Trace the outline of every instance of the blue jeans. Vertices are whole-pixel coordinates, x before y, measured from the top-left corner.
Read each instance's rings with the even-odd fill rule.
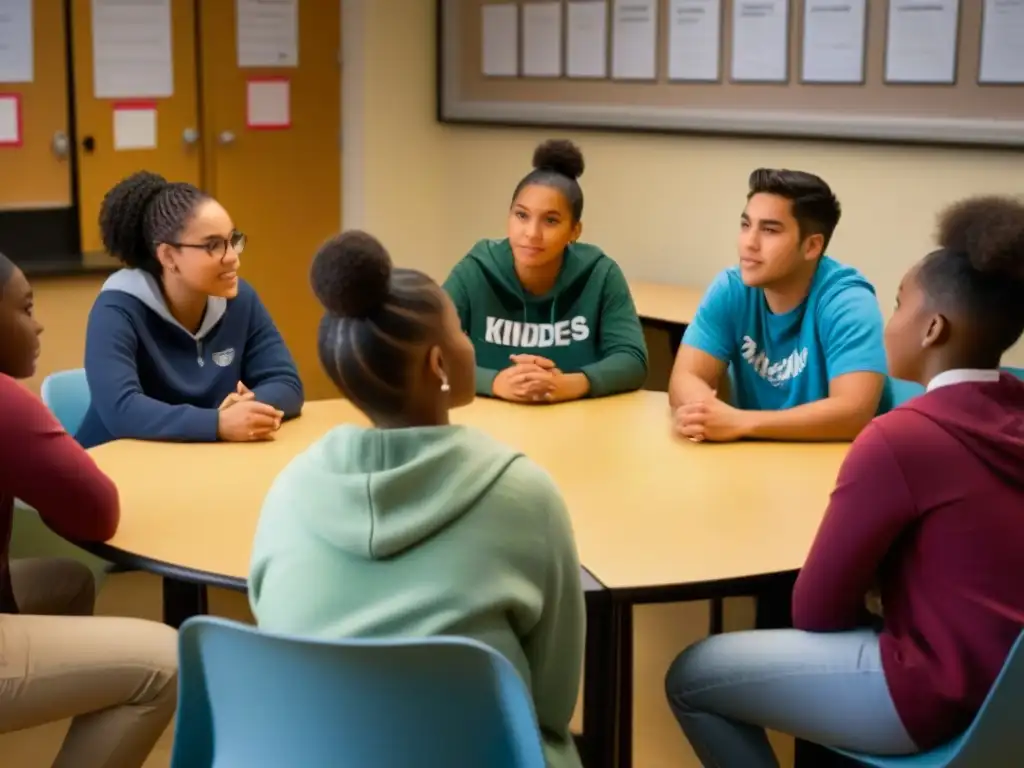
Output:
[[[724,633],[710,637],[686,649],[673,663],[666,678],[666,690],[671,708],[704,768],[777,768],[778,763],[766,736],[765,727],[816,743],[875,754],[910,754],[918,751],[894,708],[882,668],[877,634],[870,629],[838,633],[812,633],[789,629]]]

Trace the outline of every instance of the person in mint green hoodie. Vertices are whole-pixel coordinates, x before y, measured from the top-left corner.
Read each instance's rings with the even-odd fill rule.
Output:
[[[585,637],[585,612],[578,557],[565,504],[549,476],[526,456],[474,429],[449,424],[449,410],[469,404],[474,398],[475,349],[463,333],[453,304],[438,284],[419,271],[393,268],[385,248],[369,234],[353,231],[329,241],[314,258],[311,279],[316,295],[327,310],[319,328],[319,359],[341,393],[366,415],[374,426],[337,425],[289,464],[275,480],[264,501],[253,545],[249,583],[251,607],[261,629],[325,638],[453,635],[470,637],[490,645],[513,663],[531,692],[550,768],[579,768],[581,764],[569,728],[579,689]]]
[[[508,237],[502,240],[480,240],[454,268],[444,285],[456,305],[462,326],[477,350],[476,393],[522,403],[546,403],[605,396],[641,388],[647,377],[648,359],[643,332],[626,279],[618,265],[596,246],[577,242],[582,232],[583,193],[577,180],[585,168],[581,151],[568,140],[550,140],[538,146],[533,157],[534,169],[515,187],[508,219]]]

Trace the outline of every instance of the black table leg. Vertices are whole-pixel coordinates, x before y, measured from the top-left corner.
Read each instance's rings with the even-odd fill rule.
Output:
[[[187,619],[194,616],[208,613],[207,590],[205,585],[177,580],[165,577],[163,581],[163,619],[165,623],[177,629]]]
[[[614,768],[616,733],[616,633],[616,628],[610,596],[606,590],[586,592],[587,622],[587,637],[585,653],[585,675],[583,693],[583,731],[581,757],[586,768]]]
[[[633,642],[634,638],[633,615],[633,605],[629,603],[615,605],[615,622],[617,626],[618,646],[618,684],[618,731],[616,768],[628,768],[632,765],[633,749],[632,731],[633,725],[633,705],[634,661]]]
[[[710,603],[709,635],[716,635],[724,632],[724,600],[721,598],[713,598]]]

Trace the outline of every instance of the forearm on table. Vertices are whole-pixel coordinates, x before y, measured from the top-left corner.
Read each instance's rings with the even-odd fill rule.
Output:
[[[770,411],[748,411],[750,425],[746,436],[755,439],[805,441],[841,441],[854,439],[871,419],[871,415],[865,415],[865,410],[860,404],[841,398],[830,397],[784,410]]]
[[[715,396],[715,389],[703,379],[691,373],[681,372],[674,375],[670,383],[669,394],[670,405],[673,409],[678,408],[687,403],[702,400]]]

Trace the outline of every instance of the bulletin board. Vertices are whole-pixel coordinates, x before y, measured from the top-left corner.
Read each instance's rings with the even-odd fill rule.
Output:
[[[979,84],[984,1],[960,0],[953,83],[885,83],[888,0],[867,0],[863,78],[860,83],[805,83],[800,80],[805,0],[788,0],[788,81],[775,83],[734,82],[730,78],[732,0],[721,2],[720,77],[712,82],[673,82],[668,77],[669,0],[657,0],[656,75],[645,81],[611,79],[611,65],[606,78],[568,78],[564,73],[558,77],[490,76],[483,74],[482,7],[509,0],[438,0],[438,117],[441,122],[807,138],[956,145],[1024,146],[1024,84]],[[607,56],[611,60],[614,0],[607,0]],[[564,62],[566,26],[563,22],[561,52]],[[520,13],[530,0],[519,0]]]

